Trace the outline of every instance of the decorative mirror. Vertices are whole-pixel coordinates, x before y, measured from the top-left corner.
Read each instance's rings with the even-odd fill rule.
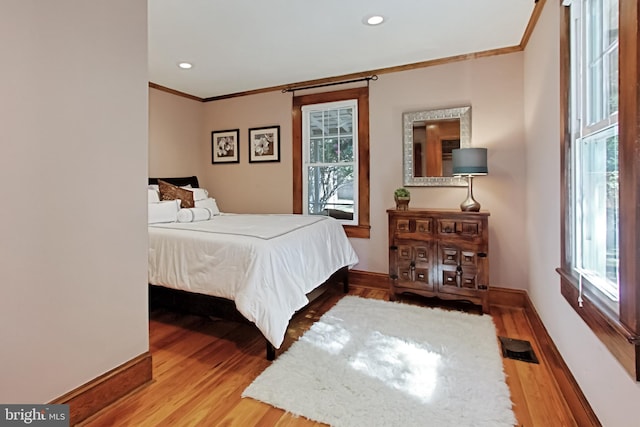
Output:
[[[466,179],[453,176],[451,172],[452,168],[452,150],[458,148],[471,148],[471,106],[462,107],[412,112],[403,113],[403,140],[404,186],[467,186]]]

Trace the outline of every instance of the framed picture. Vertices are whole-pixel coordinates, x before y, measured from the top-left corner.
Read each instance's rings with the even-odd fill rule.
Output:
[[[260,162],[280,162],[280,126],[276,126],[253,128],[249,129],[249,163]]]
[[[239,163],[239,129],[232,129],[234,130],[212,131],[211,143],[212,147],[212,164],[225,163]]]

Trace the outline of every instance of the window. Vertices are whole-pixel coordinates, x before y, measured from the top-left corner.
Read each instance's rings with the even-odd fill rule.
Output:
[[[571,254],[573,269],[583,282],[595,287],[595,291],[601,295],[602,302],[606,304],[615,312],[619,313],[618,268],[619,263],[618,254],[619,213],[618,202],[618,144],[617,125],[585,137],[573,140],[574,146],[573,169],[573,197],[577,202],[573,204],[572,231],[574,250]]]
[[[344,224],[357,225],[357,187],[352,184],[358,181],[357,154],[357,132],[353,133],[357,128],[357,99],[302,106],[303,182],[307,183],[303,188],[303,214],[327,215],[341,220]]]
[[[570,251],[567,255],[572,274],[577,277],[581,288],[591,285],[593,293],[612,311],[618,313],[618,235],[619,231],[618,184],[618,0],[576,0],[571,3],[571,96],[570,139],[568,147],[570,162],[569,194],[570,204]]]
[[[293,97],[293,186],[294,212],[316,215],[327,215],[342,221],[348,237],[369,237],[370,226],[369,219],[369,148],[368,87]]]
[[[635,211],[640,199],[637,176],[640,171],[640,162],[635,154],[640,142],[638,55],[638,0],[564,0],[562,5],[569,5],[563,12],[561,36],[561,66],[562,86],[561,121],[563,130],[562,147],[562,260],[560,269],[562,294],[588,325],[636,380],[640,380],[640,271],[635,265],[640,254],[638,228],[640,217]]]

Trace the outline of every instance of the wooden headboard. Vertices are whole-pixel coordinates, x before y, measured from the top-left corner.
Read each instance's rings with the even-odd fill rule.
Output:
[[[160,179],[174,185],[179,186],[184,186],[191,185],[192,188],[198,188],[199,186],[198,180],[197,176],[191,176],[189,177],[182,177],[160,178],[149,178],[149,184],[157,184],[159,179]]]

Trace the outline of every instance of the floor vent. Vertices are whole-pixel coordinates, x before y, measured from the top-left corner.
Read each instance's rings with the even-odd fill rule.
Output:
[[[526,362],[539,364],[539,362],[533,350],[529,341],[515,339],[504,337],[498,337],[501,344],[503,357]]]

